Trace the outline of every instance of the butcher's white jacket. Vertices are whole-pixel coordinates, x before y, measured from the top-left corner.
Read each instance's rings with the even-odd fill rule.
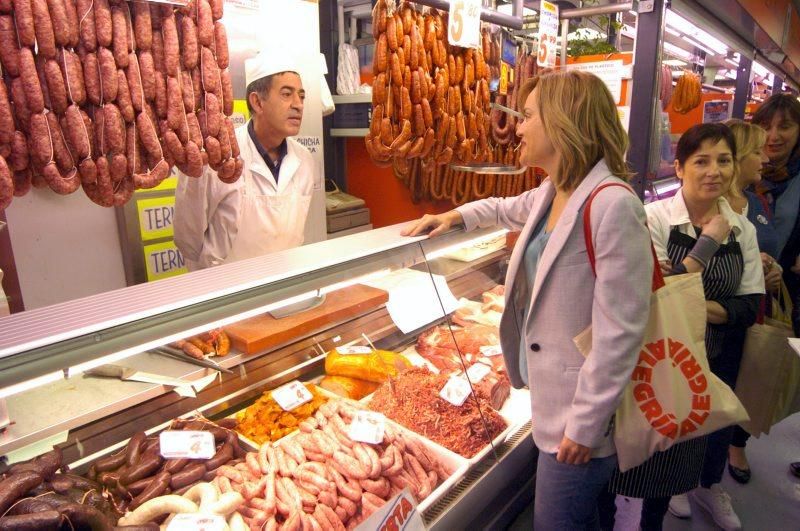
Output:
[[[287,138],[287,152],[280,164],[278,183],[256,148],[246,124],[235,129],[241,156],[244,163],[242,176],[234,183],[228,185],[219,180],[215,171],[206,166],[201,177],[193,178],[179,172],[176,193],[174,225],[174,241],[184,258],[188,269],[192,271],[222,264],[228,260],[238,237],[252,241],[256,231],[258,241],[268,240],[267,248],[237,248],[235,260],[250,258],[291,247],[301,245],[316,173],[315,161],[307,149],[292,138]],[[251,222],[242,223],[243,199],[249,192],[261,199],[280,202],[282,198],[291,198],[296,204],[291,217],[284,216],[281,222],[260,220],[255,227]],[[285,235],[297,235],[292,239]]]

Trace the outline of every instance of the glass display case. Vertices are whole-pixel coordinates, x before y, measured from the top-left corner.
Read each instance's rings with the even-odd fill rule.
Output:
[[[433,239],[400,237],[398,225],[21,313],[0,319],[0,395],[6,403],[9,423],[0,434],[0,452],[7,466],[39,456],[57,445],[70,469],[100,482],[98,463],[125,450],[142,430],[150,437],[175,425],[175,419],[201,417],[239,430],[244,451],[254,452],[299,427],[300,415],[276,430],[264,424],[257,408],[273,397],[269,392],[297,381],[322,386],[315,389],[328,401],[384,414],[388,433],[400,432],[420,442],[443,463],[438,479],[410,486],[429,529],[502,525],[503,508],[526,504],[532,499],[536,452],[530,437],[529,392],[510,388],[499,348],[498,325],[503,306],[503,280],[509,252],[504,230],[454,231]],[[134,496],[123,489],[114,506],[123,514]]]

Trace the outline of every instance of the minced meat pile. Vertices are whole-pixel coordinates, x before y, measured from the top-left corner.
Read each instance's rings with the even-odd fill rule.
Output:
[[[448,380],[448,376],[435,374],[424,368],[411,368],[384,382],[373,395],[369,404],[369,408],[380,413],[458,454],[470,459],[507,427],[505,420],[493,409],[485,399],[479,398],[481,409],[489,432],[488,437],[474,398],[470,397],[458,408],[440,397],[439,393]]]

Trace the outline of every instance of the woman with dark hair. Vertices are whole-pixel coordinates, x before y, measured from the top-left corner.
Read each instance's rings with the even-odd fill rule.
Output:
[[[783,277],[794,305],[793,322],[796,334],[800,332],[800,258],[800,184],[800,102],[791,94],[775,94],[766,100],[754,114],[752,121],[766,130],[767,136],[765,151],[771,162],[762,170],[762,180],[756,189],[765,196],[771,204],[774,215],[773,222],[778,238],[778,261],[784,272]],[[790,464],[790,472],[800,478],[800,460]]]
[[[778,240],[778,250],[779,261],[785,272],[784,278],[794,300],[800,291],[800,276],[790,271],[800,251],[800,225],[798,221],[798,211],[800,207],[800,110],[800,104],[795,97],[788,94],[776,94],[767,99],[754,114],[752,123],[761,126],[767,134],[764,150],[770,162],[762,169],[762,180],[756,185],[759,192],[765,195],[771,205],[774,216],[773,222]]]
[[[690,128],[679,140],[676,151],[675,171],[682,184],[681,190],[673,197],[646,205],[648,223],[654,247],[665,274],[701,272],[707,307],[707,324],[705,342],[710,370],[732,388],[737,378],[745,332],[755,321],[761,296],[764,292],[764,278],[755,229],[745,217],[733,211],[724,196],[733,182],[736,164],[736,144],[732,131],[724,124],[702,124]],[[641,530],[660,530],[668,507],[677,516],[690,517],[689,504],[685,494],[691,492],[695,502],[710,513],[716,523],[725,530],[741,529],[741,524],[731,506],[729,497],[720,486],[733,430],[729,427],[708,435],[677,444],[665,451],[656,453],[645,463],[624,473],[616,472],[610,483],[610,492],[643,499]]]

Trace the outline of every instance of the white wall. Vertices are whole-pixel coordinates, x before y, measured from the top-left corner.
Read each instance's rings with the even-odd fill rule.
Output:
[[[6,211],[11,241],[25,308],[31,309],[120,288],[126,285],[120,245],[114,209],[100,207],[91,202],[81,190],[67,196],[60,196],[47,189],[34,189],[22,198],[15,198]]]
[[[48,190],[33,190],[27,196],[15,199],[7,210],[8,225],[25,307],[31,309],[119,288],[126,286],[120,243],[114,210],[100,207],[91,202],[80,190],[68,196],[59,196]],[[306,229],[306,243],[326,240],[325,199],[323,181],[322,123],[320,93],[321,63],[319,57],[319,11],[317,2],[302,0],[261,0],[259,10],[238,9],[227,3],[225,21],[231,49],[231,70],[236,97],[241,98],[244,91],[243,58],[251,56],[258,50],[273,53],[286,53],[288,49],[302,58],[301,75],[307,95],[302,126],[298,139],[312,144],[319,140],[314,156],[318,167],[318,180]]]
[[[261,0],[261,11],[263,24],[259,25],[258,38],[262,53],[292,53],[301,59],[302,65],[300,73],[306,93],[306,97],[302,125],[298,137],[299,141],[316,146],[312,153],[317,164],[317,180],[305,232],[305,244],[325,240],[327,236],[323,177],[324,173],[322,111],[320,92],[321,68],[319,30],[319,7],[317,2],[305,0]]]

